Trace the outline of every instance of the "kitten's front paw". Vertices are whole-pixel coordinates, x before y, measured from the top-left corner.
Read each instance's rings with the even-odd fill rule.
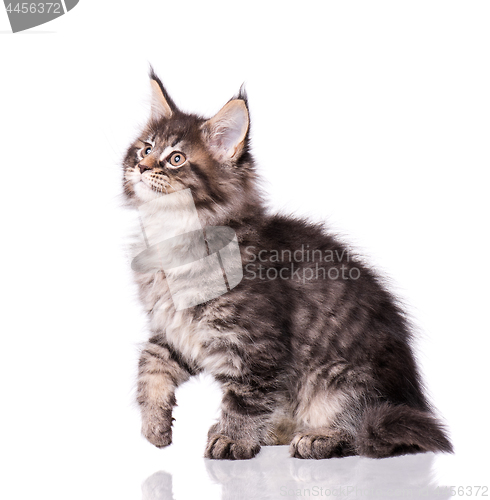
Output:
[[[336,458],[355,455],[355,451],[349,442],[343,436],[335,435],[325,435],[309,433],[297,434],[293,439],[290,445],[290,455],[295,458],[312,459],[319,459]]]
[[[226,436],[219,434],[214,434],[209,437],[205,453],[205,458],[216,459],[241,460],[254,458],[260,450],[260,444],[252,443],[242,440],[233,440]]]
[[[160,448],[166,447],[172,443],[172,418],[162,418],[161,415],[149,414],[143,416],[142,433],[148,441],[157,447]]]

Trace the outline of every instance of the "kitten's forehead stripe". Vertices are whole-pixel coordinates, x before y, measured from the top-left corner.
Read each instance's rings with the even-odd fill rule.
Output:
[[[169,146],[165,148],[161,154],[159,160],[162,161],[166,159],[170,154],[173,150],[173,147],[171,146]]]
[[[140,138],[141,139],[137,139],[144,144],[149,144],[153,147],[155,143],[154,138],[155,140],[155,134],[152,138],[148,137],[144,139]]]

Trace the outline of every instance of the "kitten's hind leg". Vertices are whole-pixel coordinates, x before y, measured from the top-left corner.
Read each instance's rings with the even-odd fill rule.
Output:
[[[317,390],[310,386],[306,386],[303,392],[301,401],[296,410],[296,416],[299,430],[293,438],[290,444],[290,455],[296,458],[313,459],[323,459],[356,455],[353,435],[350,423],[352,417],[351,398],[339,391]]]
[[[318,459],[337,458],[356,455],[356,452],[353,443],[352,437],[340,430],[332,429],[316,429],[308,431],[302,432],[295,435],[290,445],[290,455],[295,458],[312,459]]]

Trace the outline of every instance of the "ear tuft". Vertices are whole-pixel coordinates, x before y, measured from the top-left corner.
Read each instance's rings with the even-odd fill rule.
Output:
[[[169,96],[161,81],[155,73],[151,65],[150,66],[149,74],[151,86],[151,117],[158,120],[163,118],[167,119],[171,117],[173,113],[177,110],[175,104]]]
[[[208,142],[211,148],[219,159],[231,159],[242,149],[249,127],[249,116],[246,101],[241,98],[231,100],[212,118],[204,124],[208,134]]]
[[[240,87],[237,98],[243,100],[248,110],[248,98],[247,93],[245,87],[245,83],[244,81]]]

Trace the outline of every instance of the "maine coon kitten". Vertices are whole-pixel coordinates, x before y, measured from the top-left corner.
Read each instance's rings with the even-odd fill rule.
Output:
[[[151,69],[152,113],[145,130],[129,149],[124,161],[124,193],[129,204],[136,208],[168,194],[189,188],[202,226],[228,226],[236,232],[242,260],[243,278],[235,288],[205,303],[179,310],[174,305],[164,271],[134,273],[153,334],[140,355],[137,399],[142,411],[142,433],[158,448],[171,444],[172,409],[176,402],[174,392],[179,385],[205,369],[222,385],[223,395],[220,420],[209,430],[205,457],[217,459],[248,459],[256,455],[262,445],[289,444],[292,457],[316,459],[360,455],[377,458],[428,451],[453,451],[451,445],[425,397],[410,344],[411,334],[403,313],[380,279],[369,269],[350,256],[345,248],[320,226],[295,218],[268,214],[258,189],[254,162],[249,149],[249,119],[247,99],[242,91],[209,120],[179,110]],[[180,207],[174,205],[172,211],[154,210],[154,221],[172,221]]]

